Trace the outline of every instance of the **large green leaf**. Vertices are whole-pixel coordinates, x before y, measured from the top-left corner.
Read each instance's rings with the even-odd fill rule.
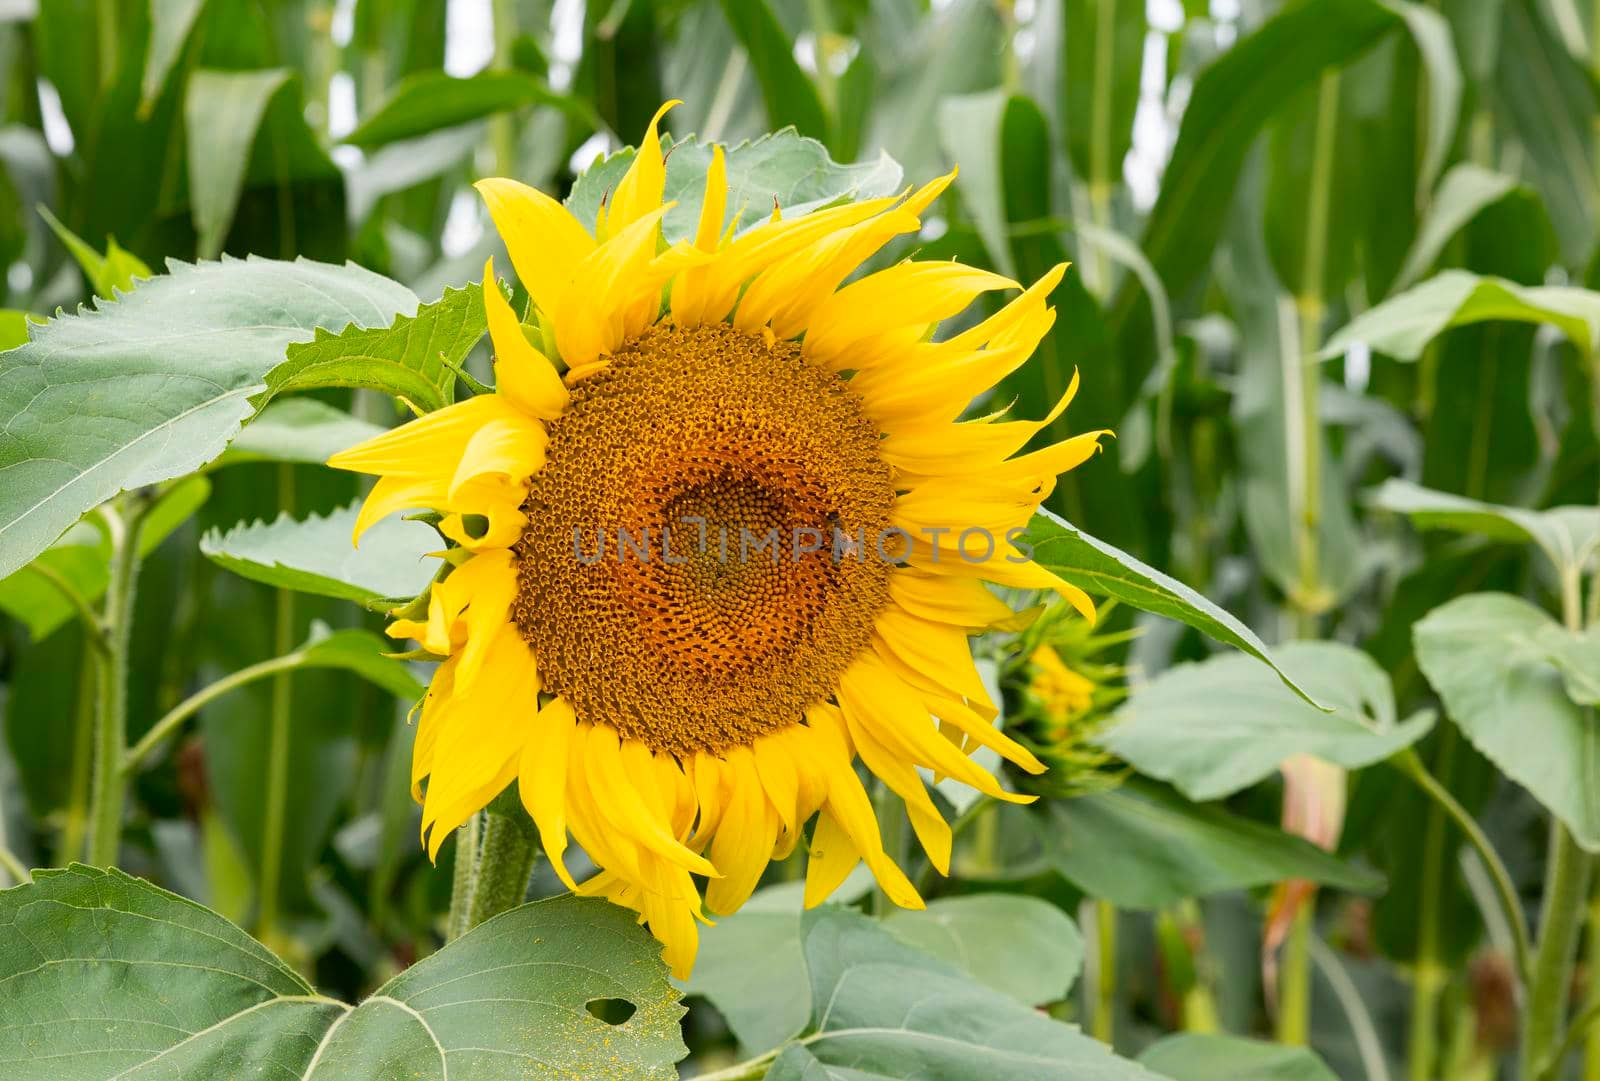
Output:
[[[271,586],[350,600],[376,608],[392,606],[392,602],[417,595],[431,580],[438,566],[424,557],[444,545],[435,530],[424,523],[391,517],[373,525],[356,548],[351,539],[360,507],[356,504],[329,514],[297,520],[285,513],[273,522],[240,523],[225,533],[213,529],[200,540],[201,551],[214,562],[239,575]]]
[[[1093,187],[1097,182],[1107,185],[1106,200],[1121,181],[1123,160],[1132,144],[1134,115],[1139,101],[1147,25],[1145,4],[1136,0],[1064,0],[1065,24],[1059,35],[1064,62],[1060,76],[1061,114],[1066,128],[1066,142],[1075,174]]]
[[[1271,666],[1288,685],[1314,706],[1317,702],[1276,663],[1259,637],[1239,620],[1182,583],[1082,531],[1047,511],[1040,511],[1029,525],[1028,536],[1035,561],[1070,583],[1096,595],[1110,597],[1145,611],[1180,621],[1225,644],[1241,650]]]
[[[750,60],[761,90],[770,129],[792,124],[802,134],[823,140],[829,139],[830,126],[826,110],[814,84],[796,60],[793,43],[766,0],[720,0],[723,14]]]
[[[672,1080],[684,1051],[677,1023],[682,1012],[652,942],[626,911],[601,902],[567,897],[523,906],[503,914],[402,973],[355,1009],[321,994],[266,949],[215,913],[122,872],[76,867],[39,872],[33,885],[0,892],[0,979],[5,981],[8,1008],[0,1018],[0,1050],[15,1081],[100,1081],[112,1075],[204,1080],[235,1076],[243,1063],[259,1074],[318,1081],[387,1081],[398,1076],[443,1081],[451,1075],[482,1081],[549,1075],[582,1076],[600,1061],[617,1077]],[[622,1000],[636,1008],[624,1024],[609,1024],[585,1009],[596,999]]]
[[[1129,784],[1113,791],[1050,803],[1037,817],[1047,863],[1088,893],[1126,908],[1151,909],[1173,904],[1178,900],[1298,878],[1369,893],[1381,886],[1381,879],[1339,860],[1306,841],[1259,822],[1234,816],[1216,807],[1195,805],[1153,785]]]
[[[1444,702],[1446,711],[1476,748],[1566,824],[1586,850],[1600,850],[1600,731],[1592,712],[1580,707],[1569,692],[1563,669],[1574,655],[1565,641],[1570,635],[1545,613],[1522,599],[1504,594],[1485,593],[1462,596],[1432,611],[1414,627],[1417,662]]]
[[[251,401],[290,342],[308,339],[317,327],[382,326],[417,302],[408,289],[358,267],[251,259],[192,265],[173,263],[169,275],[153,279],[119,300],[33,328],[34,339],[0,358],[0,576],[7,575],[37,555],[84,513],[119,492],[190,473],[219,454],[252,411]]]
[[[309,640],[297,649],[298,667],[318,669],[334,669],[352,673],[389,692],[407,704],[415,702],[422,696],[424,689],[403,663],[387,655],[392,646],[391,642],[369,631],[356,629],[333,631],[318,623],[313,623]]]
[[[1083,964],[1083,940],[1075,922],[1058,907],[1042,899],[1018,894],[989,893],[936,899],[923,910],[893,910],[883,924],[897,938],[968,973],[981,984],[1029,1006],[1042,1006],[1066,998]]]
[[[1516,179],[1464,161],[1453,167],[1442,179],[1390,291],[1404,290],[1414,283],[1432,267],[1447,244],[1462,228],[1485,208],[1498,202],[1519,189]]]
[[[405,78],[382,105],[342,141],[368,149],[423,135],[533,103],[572,106],[572,99],[551,90],[542,79],[521,71],[484,71],[466,78],[453,77],[440,70],[418,72]]]
[[[886,155],[856,164],[836,164],[820,142],[788,129],[724,149],[728,190],[725,222],[737,214],[739,230],[767,220],[776,204],[787,218],[851,200],[889,195],[899,189],[902,174],[899,165]],[[712,145],[691,137],[672,144],[667,158],[664,200],[677,203],[663,219],[663,233],[671,243],[694,235],[703,203],[705,176],[712,158]],[[567,208],[592,232],[602,203],[632,163],[634,150],[627,149],[596,161],[577,179],[566,201]]]
[[[1320,354],[1324,357],[1339,356],[1357,342],[1401,360],[1416,360],[1431,340],[1450,328],[1494,320],[1554,325],[1586,354],[1593,351],[1600,333],[1600,294],[1579,288],[1555,286],[1524,287],[1510,281],[1451,269],[1362,313],[1334,335]]]
[[[1227,216],[1220,210],[1230,202],[1245,156],[1268,119],[1298,91],[1314,83],[1326,68],[1346,64],[1404,21],[1396,8],[1376,0],[1312,0],[1286,7],[1204,69],[1195,82],[1155,207],[1151,211],[1141,245],[1173,294],[1185,294],[1206,269]],[[1147,318],[1141,314],[1143,294],[1132,279],[1120,291],[1111,314],[1112,327],[1126,350],[1145,338]]]
[[[190,75],[185,101],[185,117],[191,209],[197,236],[197,247],[203,258],[219,255],[239,201],[255,139],[273,98],[291,84],[293,73],[285,68],[246,71],[197,70]]]
[[[463,289],[447,289],[439,300],[419,306],[414,316],[401,315],[385,326],[373,327],[351,324],[338,334],[319,328],[313,340],[289,345],[286,358],[266,375],[266,392],[258,399],[263,401],[282,393],[329,387],[361,387],[380,390],[410,402],[416,409],[425,412],[442,408],[452,401],[457,370],[486,330],[486,319],[479,287],[471,286]]]
[[[1157,1076],[1113,1054],[1106,1046],[1077,1030],[968,979],[957,969],[912,949],[873,921],[851,910],[826,906],[803,916],[803,946],[812,1000],[811,1033],[783,1051],[768,1072],[766,1081],[913,1081],[1112,1081],[1156,1081]]]
[[[1373,498],[1373,505],[1408,516],[1421,529],[1440,529],[1481,536],[1500,541],[1537,545],[1560,571],[1577,573],[1600,548],[1600,508],[1574,506],[1538,510],[1497,505],[1423,487],[1400,479],[1390,479],[1378,488]]]
[[[1338,1081],[1336,1075],[1311,1050],[1226,1035],[1182,1033],[1163,1038],[1146,1049],[1138,1058],[1141,1063],[1174,1081]]]
[[[1365,653],[1335,642],[1291,642],[1275,649],[1276,660],[1321,702],[1334,707],[1329,713],[1310,706],[1254,660],[1233,654],[1175,667],[1138,686],[1117,715],[1104,745],[1143,773],[1172,783],[1189,798],[1199,801],[1222,799],[1267,777],[1291,756],[1308,753],[1353,770],[1381,760],[1420,739],[1433,726],[1432,714],[1421,714],[1401,724],[1396,721],[1394,697],[1387,674]]]
[[[173,68],[207,0],[150,0],[151,32],[141,84],[140,111],[145,115],[152,109],[164,90]]]

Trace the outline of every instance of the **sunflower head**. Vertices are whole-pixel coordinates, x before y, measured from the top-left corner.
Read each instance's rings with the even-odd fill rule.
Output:
[[[452,545],[430,594],[393,621],[389,632],[443,659],[421,708],[412,771],[428,850],[514,783],[554,866],[570,887],[636,909],[681,977],[693,964],[697,920],[739,908],[772,860],[808,845],[807,904],[819,903],[864,859],[897,904],[921,906],[916,890],[886,853],[857,762],[902,799],[932,865],[947,871],[951,836],[920,771],[950,776],[1000,799],[1024,802],[968,757],[987,746],[1030,774],[1046,766],[993,724],[998,712],[977,675],[967,637],[1015,618],[985,583],[1055,591],[1091,619],[1089,598],[1030,560],[1020,532],[1061,473],[1093,455],[1102,432],[1086,433],[1023,450],[1061,417],[1072,389],[1045,419],[962,418],[968,404],[1026,361],[1055,318],[1047,300],[1064,266],[1025,289],[1000,275],[950,262],[906,261],[852,278],[894,238],[913,233],[950,176],[908,193],[784,218],[780,209],[747,229],[728,206],[725,157],[714,148],[695,235],[672,243],[662,237],[665,168],[656,118],[591,230],[550,197],[507,178],[478,184],[531,304],[519,318],[486,268],[483,294],[494,351],[495,388],[336,455],[331,464],[377,476],[355,531],[399,510],[431,509]],[[1021,293],[963,332],[940,337],[936,327],[987,292]],[[580,884],[569,875],[564,853],[574,840],[601,870]]]

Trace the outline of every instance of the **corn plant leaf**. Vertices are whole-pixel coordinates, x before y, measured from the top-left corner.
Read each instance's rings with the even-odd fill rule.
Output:
[[[313,341],[289,345],[286,359],[266,375],[267,390],[257,400],[264,402],[281,393],[331,387],[361,387],[383,391],[409,402],[423,412],[440,409],[452,402],[457,369],[485,332],[486,318],[478,286],[446,290],[439,300],[419,306],[414,316],[400,316],[387,326],[368,328],[352,324],[339,334],[319,329]]]
[[[1408,516],[1419,528],[1446,530],[1486,537],[1496,541],[1536,544],[1560,571],[1580,569],[1600,547],[1600,508],[1572,506],[1538,510],[1497,505],[1423,487],[1404,480],[1390,479],[1377,489],[1372,500],[1375,506]]]
[[[791,124],[803,134],[818,139],[828,139],[830,127],[827,111],[815,85],[796,59],[791,38],[766,0],[721,0],[720,6],[724,16],[751,62],[764,101],[769,129]]]
[[[451,1076],[506,1081],[536,1074],[583,1076],[602,1060],[615,1077],[670,1081],[684,1052],[678,1025],[682,1012],[653,942],[625,910],[594,900],[565,897],[523,906],[493,919],[389,981],[357,1008],[320,995],[284,962],[215,913],[127,874],[75,865],[69,869],[40,871],[33,884],[0,892],[0,980],[5,980],[7,1009],[0,1013],[0,1052],[14,1081],[99,1081],[112,1076],[149,1076],[194,1081],[236,1076],[241,1062],[260,1074],[318,1081],[381,1081],[398,1076],[441,1081]],[[596,999],[621,1000],[635,1008],[625,1023],[611,1024],[585,1009]]]
[[[1495,320],[1553,325],[1587,355],[1600,339],[1600,294],[1580,288],[1557,286],[1522,286],[1504,279],[1481,276],[1462,270],[1450,269],[1362,313],[1335,334],[1319,355],[1325,358],[1341,355],[1357,342],[1401,360],[1415,361],[1433,338],[1454,327]]]
[[[436,70],[412,73],[399,84],[387,100],[343,139],[346,143],[369,149],[435,132],[526,105],[549,104],[574,109],[578,108],[573,98],[553,91],[543,80],[522,71],[484,71],[468,77],[455,77]]]
[[[200,550],[212,561],[236,574],[271,586],[344,599],[382,608],[386,602],[414,596],[427,586],[438,567],[424,556],[441,548],[443,543],[433,528],[421,522],[390,517],[371,527],[357,548],[350,543],[360,506],[355,504],[320,517],[314,514],[300,521],[284,514],[272,522],[241,523],[225,532],[211,530],[201,539]]]
[[[252,401],[290,342],[308,340],[316,327],[385,326],[398,312],[415,310],[416,298],[404,286],[357,267],[254,259],[192,265],[173,262],[168,273],[109,303],[32,328],[33,340],[0,357],[0,576],[8,575],[41,552],[90,509],[121,491],[188,474],[218,456],[253,411]]]

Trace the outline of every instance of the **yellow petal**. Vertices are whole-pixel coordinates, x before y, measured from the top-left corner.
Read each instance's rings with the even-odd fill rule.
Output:
[[[658,132],[660,121],[667,112],[683,102],[674,99],[662,105],[655,114],[639,144],[631,165],[608,199],[605,214],[605,236],[614,237],[625,228],[661,206],[665,179],[665,165]]]
[[[576,885],[564,862],[564,854],[567,844],[566,806],[567,798],[566,773],[571,740],[576,724],[576,718],[571,706],[564,698],[556,697],[539,710],[523,752],[519,772],[519,793],[525,808],[539,830],[544,851],[561,880],[570,890],[577,890]]]
[[[493,178],[479,181],[475,186],[483,197],[520,280],[540,309],[552,314],[577,266],[595,249],[595,242],[584,227],[559,202],[531,187],[509,179]]]
[[[495,281],[491,257],[486,263],[483,281],[483,294],[488,325],[495,353],[494,364],[497,394],[503,395],[525,413],[543,419],[553,419],[563,412],[570,398],[569,392],[549,360],[528,341],[519,321]]]

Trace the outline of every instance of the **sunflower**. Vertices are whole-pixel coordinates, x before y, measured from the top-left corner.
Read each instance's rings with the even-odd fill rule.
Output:
[[[1070,389],[1046,420],[960,419],[970,402],[1026,361],[1055,318],[1046,300],[1066,269],[1059,266],[972,329],[936,341],[932,330],[986,292],[1022,288],[1003,276],[951,262],[908,261],[845,281],[892,238],[912,233],[954,173],[910,193],[762,221],[740,233],[729,221],[725,158],[715,147],[693,240],[663,242],[665,165],[657,125],[672,102],[654,118],[625,177],[609,192],[593,233],[548,195],[506,178],[477,184],[531,303],[524,326],[485,267],[484,292],[497,387],[334,456],[331,465],[377,476],[355,532],[398,510],[431,509],[452,545],[419,619],[397,619],[388,631],[443,659],[420,710],[412,773],[428,852],[514,781],[554,868],[569,888],[635,909],[680,978],[693,966],[699,921],[740,908],[772,859],[787,857],[809,832],[805,902],[819,904],[863,859],[896,904],[920,908],[922,899],[885,849],[856,760],[901,798],[931,864],[947,873],[952,837],[918,767],[1021,803],[967,755],[985,745],[1031,773],[1045,766],[993,726],[998,711],[977,675],[967,637],[1013,615],[983,583],[1056,590],[1091,618],[1089,598],[1030,560],[1017,535],[1061,474],[1097,451],[1099,432],[1020,453],[1068,404]],[[569,834],[601,870],[579,884],[565,866]]]

